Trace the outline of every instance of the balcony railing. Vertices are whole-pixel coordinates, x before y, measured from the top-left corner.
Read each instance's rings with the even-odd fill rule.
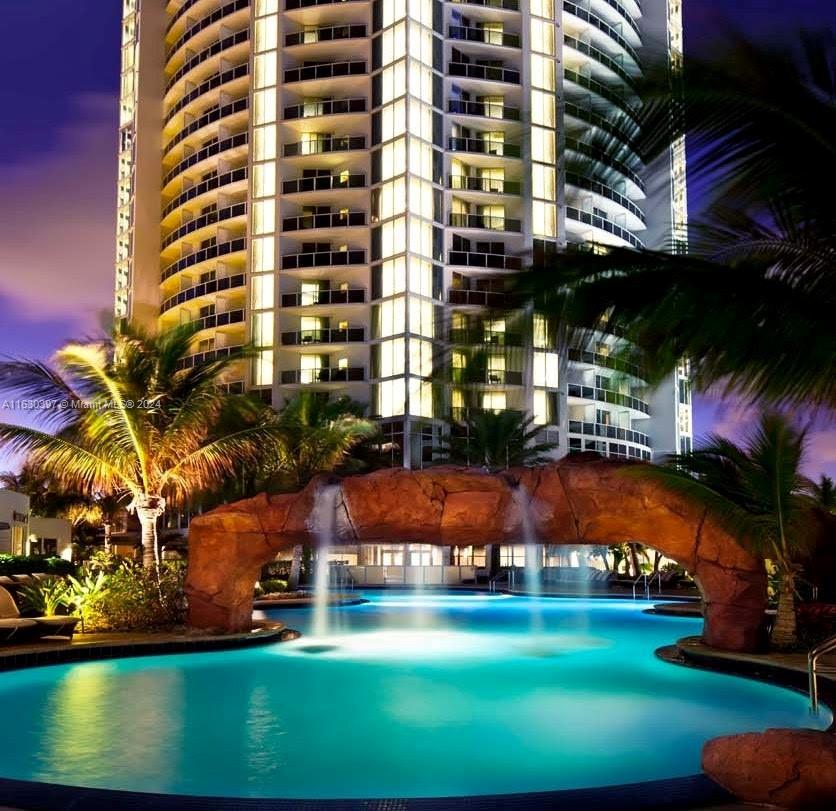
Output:
[[[163,178],[162,187],[166,187],[175,177],[189,168],[206,159],[231,149],[248,145],[248,132],[243,132],[221,140],[216,140],[179,162]]]
[[[567,218],[601,229],[629,243],[632,247],[639,248],[644,248],[643,242],[630,231],[613,223],[607,219],[591,213],[583,211],[571,206],[567,206],[566,211]]]
[[[284,156],[289,157],[365,149],[366,143],[366,136],[347,136],[345,137],[316,139],[288,144],[284,145]]]
[[[643,412],[642,413],[649,414],[649,405],[644,401],[635,397],[611,390],[571,383],[568,383],[568,392],[569,396],[580,397],[584,399],[604,402],[615,405],[619,405]]]
[[[449,224],[454,227],[474,229],[481,229],[511,232],[521,232],[521,221],[518,219],[513,219],[501,216],[469,214],[451,213],[449,216]]]
[[[210,178],[187,189],[170,201],[163,209],[161,216],[165,217],[180,206],[200,195],[231,184],[248,179],[248,167],[242,167],[226,173]]]
[[[576,186],[604,197],[616,203],[629,211],[643,223],[647,222],[644,212],[630,200],[610,187],[598,181],[583,176],[574,172],[566,171],[566,184]]]
[[[452,288],[448,290],[448,304],[455,305],[482,306],[496,308],[506,308],[509,304],[509,294],[505,292],[489,291],[470,289],[458,289]]]
[[[479,64],[450,61],[448,65],[448,76],[517,84],[520,84],[520,72],[514,69],[495,66],[479,65]]]
[[[584,434],[582,435],[603,437],[636,443],[647,447],[651,447],[650,438],[645,433],[606,424],[569,420],[569,433]]]
[[[450,175],[448,179],[448,188],[455,190],[472,191],[496,194],[521,195],[521,182],[494,178],[458,175]]]
[[[519,34],[467,26],[451,25],[448,28],[448,38],[452,40],[481,43],[506,47],[521,48],[521,39]]]
[[[228,49],[249,41],[249,29],[246,28],[211,44],[210,46],[197,53],[185,62],[168,80],[166,84],[166,93],[182,78],[193,69],[205,61]]]
[[[358,24],[356,25],[345,25],[321,27],[316,29],[290,33],[285,36],[285,48],[303,44],[311,44],[319,42],[360,38],[364,38],[368,35],[366,25]]]
[[[215,74],[181,97],[168,111],[165,118],[167,124],[182,109],[199,97],[221,86],[249,74],[249,65],[245,62],[227,70]]]
[[[287,11],[303,8],[326,5],[331,5],[336,3],[355,2],[367,2],[367,0],[286,0],[285,7]]]
[[[341,189],[362,188],[366,187],[366,175],[360,173],[345,175],[319,175],[300,178],[283,182],[282,187],[282,193],[286,195],[303,192],[337,190]]]
[[[484,344],[494,346],[522,346],[522,334],[499,331],[472,329],[452,329],[449,333],[449,344],[474,345]]]
[[[345,213],[335,212],[333,213],[306,215],[284,218],[282,222],[282,231],[289,232],[303,230],[325,228],[336,228],[366,225],[366,214],[362,212],[349,212]]]
[[[564,38],[565,44],[583,54],[590,57],[611,70],[615,73],[630,86],[634,88],[634,79],[624,68],[623,64],[589,43],[581,41],[565,33]]]
[[[358,328],[332,329],[317,329],[283,332],[281,336],[283,345],[293,346],[298,345],[348,343],[365,341],[365,329],[359,326]]]
[[[163,270],[161,274],[161,281],[164,281],[184,269],[208,260],[245,250],[247,245],[247,238],[238,238],[225,242],[219,243],[196,251],[176,261]]]
[[[520,108],[511,107],[497,102],[483,102],[455,99],[451,99],[448,103],[448,113],[470,115],[502,120],[520,121]]]
[[[348,76],[365,75],[367,71],[367,64],[363,59],[350,61],[303,66],[286,70],[284,74],[284,83],[292,83],[302,81],[336,78]]]
[[[351,288],[349,289],[325,289],[312,292],[307,291],[281,295],[281,307],[287,307],[351,304],[365,303],[365,290],[361,288]]]
[[[522,269],[522,261],[520,257],[503,254],[450,250],[448,254],[448,264],[452,265],[517,271]]]
[[[222,347],[187,356],[181,359],[177,364],[177,369],[188,369],[206,362],[211,362],[220,359],[239,355],[244,356],[244,344]]]
[[[188,27],[184,32],[166,51],[166,60],[168,60],[191,38],[201,31],[222,19],[240,10],[248,8],[250,4],[250,0],[233,0],[211,12]]]
[[[195,132],[217,121],[248,109],[249,100],[245,97],[224,105],[215,107],[206,112],[196,119],[192,121],[181,130],[165,145],[163,152],[167,153],[186,138]]]
[[[523,382],[523,375],[521,371],[507,370],[489,370],[482,369],[478,370],[465,368],[450,368],[452,382],[456,384],[505,385],[521,386]]]
[[[574,349],[568,350],[568,357],[569,361],[594,365],[603,367],[635,376],[641,379],[643,376],[642,372],[638,365],[622,359],[617,356],[606,355],[599,353]]]
[[[644,191],[645,186],[643,181],[633,169],[622,161],[614,157],[607,151],[597,146],[567,135],[565,139],[566,148],[598,162],[618,172],[631,181],[640,189]]]
[[[449,137],[449,150],[454,151],[517,158],[521,157],[521,146],[501,141],[478,138]]]
[[[600,96],[618,107],[624,113],[631,118],[634,124],[638,127],[638,113],[626,98],[621,94],[616,92],[606,85],[592,78],[579,73],[568,67],[564,69],[564,77],[566,81],[572,82]]]
[[[245,313],[244,309],[238,309],[209,315],[189,323],[195,323],[200,325],[196,328],[200,330],[244,322],[245,318]]]
[[[289,106],[284,108],[284,120],[294,120],[302,118],[315,118],[330,115],[365,112],[367,107],[367,100],[363,98],[353,98],[349,99],[340,99],[306,102],[296,105]]]
[[[205,295],[241,287],[246,284],[246,274],[241,273],[204,282],[183,290],[163,301],[160,312],[165,312],[175,306]]]
[[[187,235],[201,228],[247,214],[247,203],[243,202],[203,214],[189,221],[170,233],[162,242],[163,249]]]
[[[282,256],[281,265],[283,270],[292,270],[310,268],[325,268],[333,266],[366,265],[366,251],[362,249],[341,251],[317,251],[292,254]]]
[[[625,116],[606,116],[600,114],[587,105],[579,105],[567,100],[564,104],[565,115],[577,118],[582,122],[605,133],[623,144],[612,143],[607,149],[608,155],[627,146],[631,153],[639,164],[639,149],[636,145],[635,140],[638,131]]]
[[[639,66],[639,59],[635,50],[617,30],[596,14],[571,2],[564,0],[563,9],[567,12],[592,25],[615,41],[624,51],[628,53],[635,63]]]
[[[303,369],[285,370],[281,372],[281,383],[290,385],[295,384],[300,384],[304,385],[320,383],[329,383],[362,381],[366,379],[365,369],[361,367],[327,367],[316,369]]]
[[[519,0],[450,0],[450,2],[477,5],[489,8],[501,9],[515,11],[519,11]]]

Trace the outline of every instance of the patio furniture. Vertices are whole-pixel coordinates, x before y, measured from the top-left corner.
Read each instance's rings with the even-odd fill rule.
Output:
[[[19,610],[15,601],[8,589],[0,585],[0,619],[8,622],[18,632],[23,630],[25,636],[39,638],[58,636],[72,638],[76,626],[81,618],[70,616],[48,616],[28,618],[21,618]]]

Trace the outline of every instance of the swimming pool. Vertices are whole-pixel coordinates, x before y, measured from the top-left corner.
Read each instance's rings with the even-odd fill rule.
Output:
[[[664,664],[653,655],[654,648],[700,630],[699,620],[643,615],[646,603],[621,600],[543,599],[532,621],[532,601],[521,596],[380,592],[368,593],[369,603],[331,610],[332,635],[246,650],[136,658],[46,667],[0,674],[4,729],[15,731],[0,760],[1,777],[138,791],[225,796],[321,798],[441,796],[519,792],[601,786],[688,775],[698,772],[703,741],[719,734],[777,726],[829,725],[829,712],[811,720],[803,695],[757,682]],[[304,631],[311,619],[309,610],[270,611],[270,615]],[[533,639],[531,622],[542,631]]]

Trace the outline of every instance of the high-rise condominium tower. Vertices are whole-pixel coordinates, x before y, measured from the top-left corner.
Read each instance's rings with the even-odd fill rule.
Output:
[[[684,147],[680,144],[649,174],[630,145],[635,133],[635,83],[642,73],[642,50],[650,41],[667,50],[673,66],[682,57],[680,0],[124,0],[115,313],[156,329],[197,320],[193,358],[220,355],[249,342],[258,348],[257,359],[241,361],[229,385],[258,390],[277,407],[299,389],[349,394],[379,418],[395,462],[416,467],[428,460],[446,421],[478,408],[528,411],[562,452],[585,450],[641,459],[689,446],[691,426],[687,371],[684,367],[654,391],[617,357],[617,339],[603,334],[583,352],[566,352],[557,344],[555,326],[538,316],[497,317],[510,276],[533,262],[548,271],[549,255],[566,243],[660,247],[682,228],[686,219]]]

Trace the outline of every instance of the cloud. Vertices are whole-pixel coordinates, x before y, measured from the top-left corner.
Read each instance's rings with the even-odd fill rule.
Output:
[[[115,229],[115,178],[117,141],[116,100],[109,94],[85,94],[74,99],[76,115],[57,134],[55,147],[48,152],[0,167],[0,265],[0,293],[13,301],[18,316],[42,320],[58,316],[69,319],[85,330],[96,325],[101,311],[112,306]]]

